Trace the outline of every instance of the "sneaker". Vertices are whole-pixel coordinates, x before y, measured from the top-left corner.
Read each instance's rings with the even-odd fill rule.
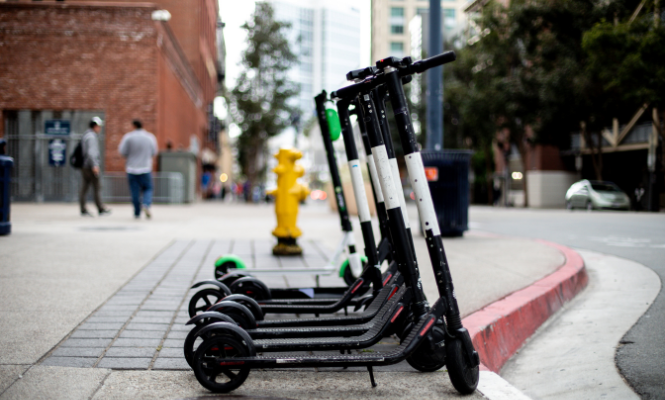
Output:
[[[147,218],[149,219],[151,218],[151,214],[150,207],[148,206],[143,206],[143,211],[144,211]]]
[[[86,210],[86,211],[81,212],[81,216],[84,217],[94,217],[93,215]]]
[[[99,216],[110,215],[112,213],[111,209],[106,208],[102,210],[98,213]]]

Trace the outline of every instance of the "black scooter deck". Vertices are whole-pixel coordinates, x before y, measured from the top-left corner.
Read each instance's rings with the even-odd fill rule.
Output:
[[[354,324],[362,324],[372,319],[391,295],[395,293],[403,281],[401,274],[397,271],[388,284],[382,288],[369,306],[361,313],[355,315],[343,316],[331,316],[316,318],[297,318],[287,319],[265,320],[257,321],[257,328],[288,327],[345,325]]]

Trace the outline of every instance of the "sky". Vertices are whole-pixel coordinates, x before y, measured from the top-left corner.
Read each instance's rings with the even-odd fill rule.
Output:
[[[242,53],[246,46],[246,37],[245,32],[240,26],[250,19],[251,15],[254,10],[256,1],[250,0],[219,0],[219,4],[221,20],[225,23],[224,34],[226,49],[226,80],[225,84],[227,88],[233,88],[240,73],[240,68],[239,64],[241,59]],[[371,0],[355,0],[355,5],[359,7],[361,11],[361,43],[359,43],[361,57],[360,64],[370,66],[370,57],[371,38],[370,34],[371,26]],[[215,112],[219,118],[224,118],[226,115],[222,99],[215,102]]]

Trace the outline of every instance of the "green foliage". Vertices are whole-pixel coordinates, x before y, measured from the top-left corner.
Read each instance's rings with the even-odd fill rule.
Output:
[[[662,108],[665,104],[665,67],[663,63],[665,59],[665,29],[662,25],[654,26],[653,16],[648,14],[630,23],[626,21],[616,24],[603,20],[595,25],[583,36],[583,46],[588,56],[588,72],[602,84],[602,90],[606,93],[612,94],[613,99],[635,104],[647,103]]]
[[[240,128],[242,132],[237,141],[239,163],[243,174],[254,185],[265,172],[265,165],[258,164],[265,152],[267,140],[281,132],[290,125],[290,116],[295,110],[288,101],[299,93],[299,87],[288,79],[287,72],[296,60],[296,56],[291,52],[285,32],[290,28],[290,24],[274,20],[274,11],[269,3],[257,3],[255,11],[250,22],[246,23],[241,27],[247,31],[248,48],[243,52],[242,66],[245,68],[241,74],[236,85],[230,92],[230,110],[233,120]]]

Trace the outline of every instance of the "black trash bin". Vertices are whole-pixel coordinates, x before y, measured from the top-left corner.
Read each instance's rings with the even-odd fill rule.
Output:
[[[13,165],[13,160],[11,157],[0,155],[0,235],[6,235],[11,233],[10,210],[10,196],[11,192],[10,188],[11,176],[11,172]]]
[[[464,231],[468,230],[469,186],[469,173],[470,161],[473,151],[467,150],[455,150],[433,151],[424,150],[421,153],[438,221],[442,236],[454,237],[463,235]]]

